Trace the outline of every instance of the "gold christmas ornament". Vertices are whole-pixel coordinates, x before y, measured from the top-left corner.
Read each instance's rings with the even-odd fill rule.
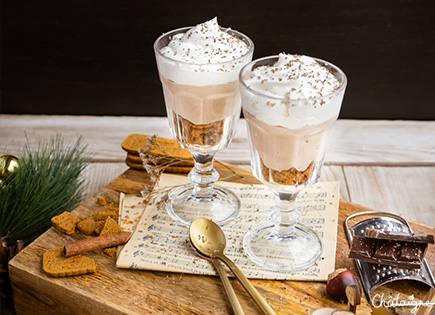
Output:
[[[19,159],[16,157],[12,155],[4,155],[0,157],[0,183],[8,176],[12,174],[19,169],[21,165]]]

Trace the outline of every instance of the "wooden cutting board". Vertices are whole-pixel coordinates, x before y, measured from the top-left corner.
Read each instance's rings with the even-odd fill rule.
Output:
[[[219,278],[215,277],[172,273],[119,269],[115,268],[115,260],[105,255],[100,250],[84,254],[96,260],[97,270],[95,274],[61,278],[50,278],[42,271],[42,255],[47,249],[63,246],[67,243],[87,237],[79,234],[68,236],[51,228],[17,255],[9,264],[9,270],[15,306],[17,314],[227,314],[232,312]],[[278,314],[308,314],[317,308],[328,307],[346,309],[345,305],[331,300],[326,293],[326,283],[321,282],[250,280]],[[149,184],[149,176],[143,171],[129,169],[92,197],[79,206],[74,212],[82,217],[104,209],[97,201],[98,195],[114,202],[105,207],[117,206],[120,192],[129,193],[139,193],[141,186]],[[343,222],[347,216],[357,212],[371,210],[362,206],[340,200],[336,268],[347,268],[357,274],[353,260],[348,258],[349,247],[343,228]],[[222,179],[236,172],[241,177],[233,177],[231,181],[243,183],[259,183],[249,171],[224,164],[215,163]],[[232,279],[232,283],[246,314],[260,314],[255,304],[236,280]],[[411,222],[411,226],[417,233],[435,233],[435,228]],[[433,271],[435,264],[435,246],[430,246],[427,257]],[[371,310],[365,298],[358,310],[358,314],[370,314]]]

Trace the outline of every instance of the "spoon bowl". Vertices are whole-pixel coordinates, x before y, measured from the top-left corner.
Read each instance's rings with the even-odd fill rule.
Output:
[[[219,253],[223,254],[226,246],[226,238],[224,233],[218,225],[212,221],[204,218],[198,218],[192,222],[189,231],[189,235],[191,242],[195,248],[201,253],[206,256],[210,257]]]

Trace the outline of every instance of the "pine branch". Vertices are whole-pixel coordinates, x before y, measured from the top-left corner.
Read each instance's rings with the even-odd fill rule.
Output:
[[[61,136],[58,135],[47,142],[40,142],[36,151],[32,151],[27,140],[21,160],[21,166],[13,175],[6,178],[0,189],[0,238],[5,238],[9,244],[13,244],[20,239],[26,242],[30,242],[51,226],[50,218],[64,211],[71,211],[79,205],[83,198],[86,186],[84,180],[80,178],[80,174],[89,163],[90,157],[85,151],[86,147],[81,136],[74,144],[65,144]]]

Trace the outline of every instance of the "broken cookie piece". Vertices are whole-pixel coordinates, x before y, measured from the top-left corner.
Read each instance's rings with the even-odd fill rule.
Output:
[[[43,269],[46,274],[52,277],[59,277],[72,276],[96,272],[96,268],[95,261],[92,259],[84,256],[78,255],[70,257],[65,257],[63,253],[63,247],[48,249],[43,255]]]
[[[68,212],[63,212],[63,213],[59,215],[52,218],[51,221],[54,227],[60,231],[66,234],[70,235],[74,233],[76,228],[77,223],[80,221],[80,218],[76,215],[72,213]]]

